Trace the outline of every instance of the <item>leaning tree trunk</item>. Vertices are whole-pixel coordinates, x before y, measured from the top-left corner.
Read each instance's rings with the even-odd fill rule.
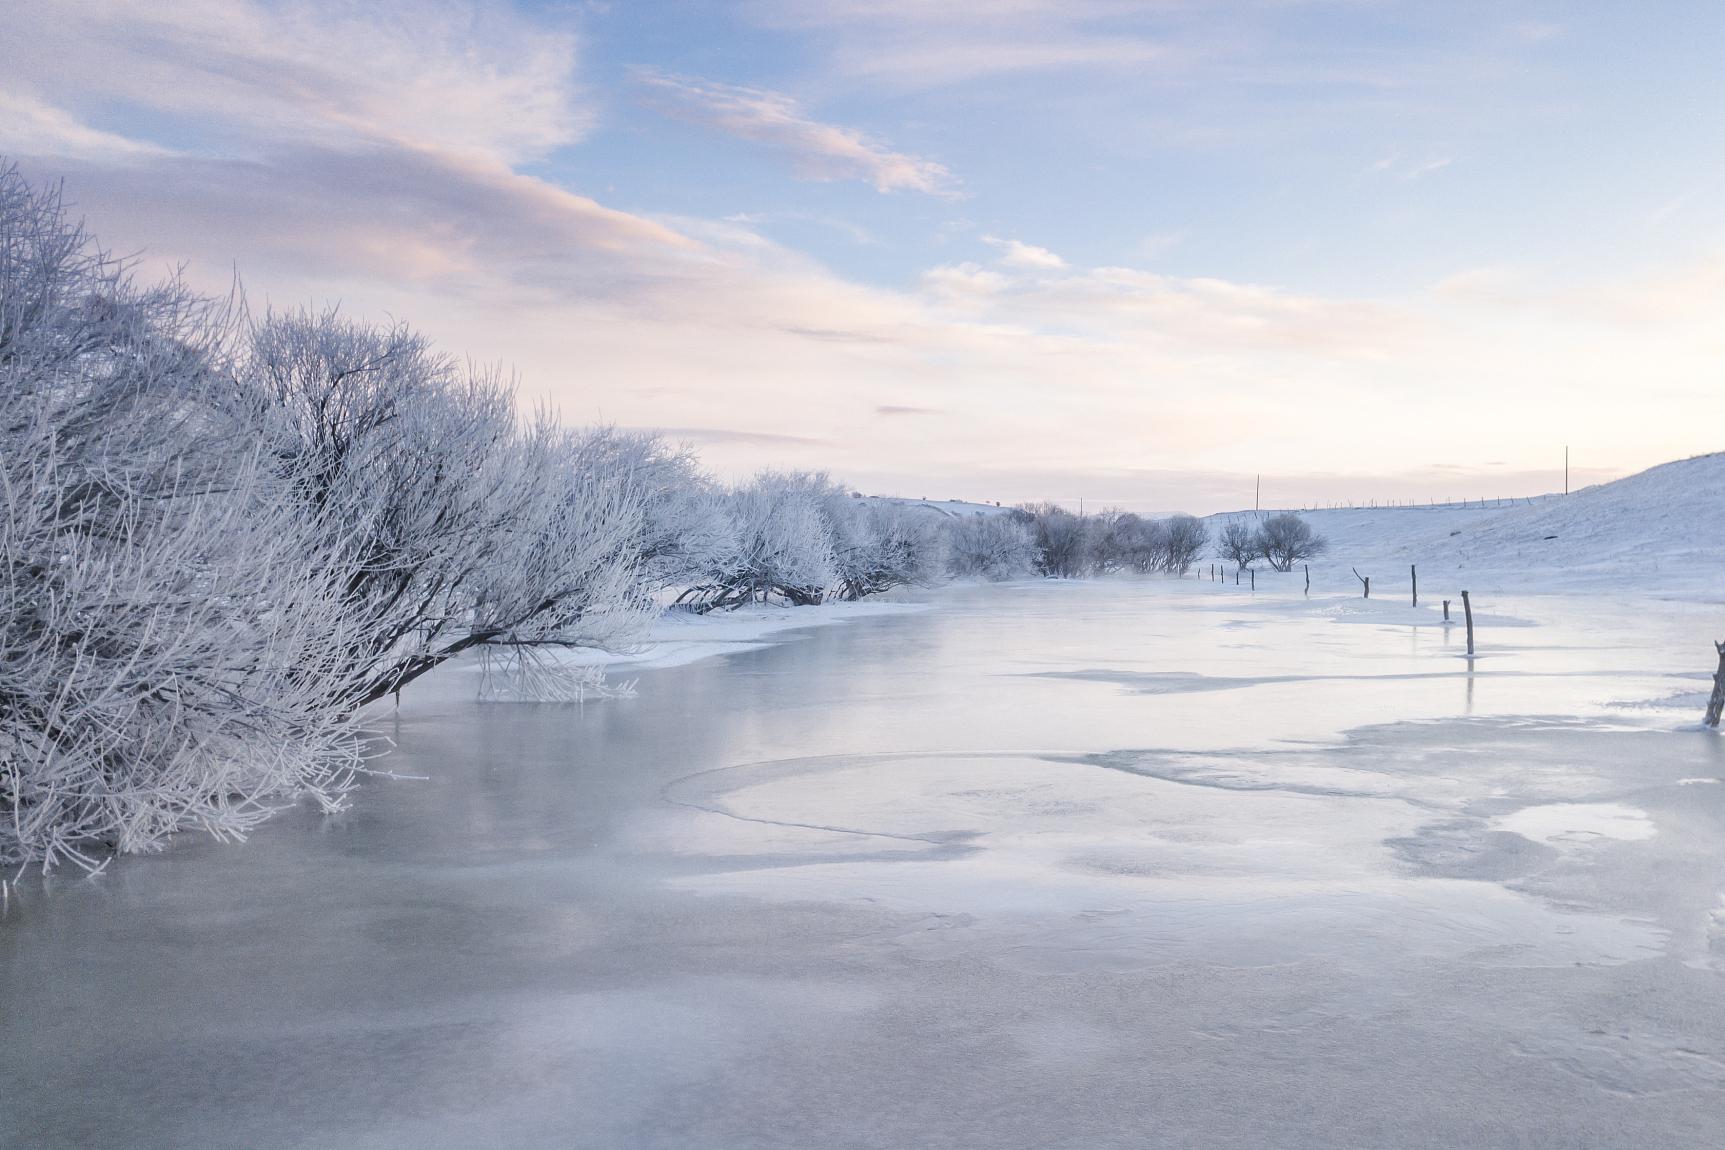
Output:
[[[1716,642],[1715,645],[1719,655],[1720,662],[1714,676],[1714,684],[1704,720],[1706,726],[1714,728],[1719,727],[1722,711],[1725,711],[1725,642]]]

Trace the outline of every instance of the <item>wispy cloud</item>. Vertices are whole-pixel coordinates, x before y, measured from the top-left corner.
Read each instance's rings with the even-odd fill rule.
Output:
[[[118,221],[129,244],[147,236],[151,259],[189,260],[205,270],[239,267],[268,289],[288,278],[331,285],[402,284],[469,297],[585,299],[634,297],[670,276],[693,274],[713,259],[704,245],[666,224],[610,208],[551,184],[467,157],[412,149],[332,150],[293,146],[273,148],[260,160],[166,154],[138,157],[116,164],[62,157],[26,160],[27,169],[45,178],[64,174],[72,184],[79,207],[96,221]]]
[[[0,90],[0,152],[16,156],[62,156],[74,158],[115,160],[141,156],[166,154],[168,150],[153,144],[91,127],[64,110],[53,106],[26,92]]]
[[[822,213],[797,210],[786,210],[773,212],[736,213],[726,218],[726,222],[744,224],[749,226],[768,225],[784,222],[814,225],[841,234],[858,246],[878,246],[881,240],[866,228],[850,220]]]
[[[833,45],[833,65],[847,73],[911,87],[946,85],[1002,74],[1094,68],[1127,68],[1169,64],[1172,54],[1163,40],[1118,23],[1146,14],[1146,7],[1109,0],[1003,0],[997,3],[927,3],[911,1],[803,3],[799,0],[754,0],[747,6],[757,21],[776,28],[837,29],[844,33]]]
[[[1015,239],[982,236],[984,242],[1000,250],[999,263],[1014,268],[1036,270],[1057,271],[1066,268],[1066,261],[1057,254],[1046,248],[1021,242]]]
[[[722,428],[684,427],[667,427],[653,426],[645,429],[659,432],[674,440],[685,441],[696,445],[735,444],[755,447],[764,446],[817,446],[829,442],[819,438]]]
[[[1439,155],[1417,160],[1406,158],[1399,154],[1392,154],[1371,164],[1371,172],[1410,182],[1447,168],[1454,162],[1451,156]]]
[[[1065,263],[1051,264],[1035,258],[1000,262],[994,270],[963,263],[930,269],[922,285],[932,302],[969,304],[973,319],[1003,329],[1038,332],[1043,336],[1082,340],[1094,347],[1133,348],[1147,355],[1208,355],[1225,348],[1242,357],[1261,351],[1312,357],[1327,362],[1384,359],[1415,344],[1419,326],[1403,308],[1376,302],[1304,294],[1280,288],[1205,277],[1174,277],[1129,267],[1073,267]]]
[[[22,4],[8,11],[0,51],[0,91],[51,102],[73,120],[86,120],[85,110],[148,109],[158,117],[179,118],[178,133],[224,148],[261,139],[327,146],[384,143],[457,152],[509,163],[538,157],[581,137],[592,122],[573,80],[577,44],[571,34],[528,21],[506,8],[384,0],[361,6],[267,5],[248,0],[180,0],[171,4],[136,4],[121,0],[64,0],[51,4]]]
[[[767,89],[725,84],[650,70],[637,71],[636,79],[650,94],[650,105],[667,114],[780,151],[789,157],[798,176],[812,180],[863,180],[882,192],[911,191],[953,198],[959,194],[957,180],[947,168],[935,161],[896,150],[854,128],[819,121],[808,115],[793,97]]]

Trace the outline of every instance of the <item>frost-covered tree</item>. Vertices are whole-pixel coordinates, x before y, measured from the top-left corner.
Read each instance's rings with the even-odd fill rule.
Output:
[[[1327,540],[1314,532],[1310,525],[1300,516],[1291,512],[1284,512],[1268,517],[1258,528],[1256,539],[1257,550],[1275,571],[1290,572],[1295,563],[1311,559],[1325,552],[1329,546]]]
[[[763,471],[749,483],[730,492],[722,503],[730,545],[710,557],[706,566],[678,600],[702,611],[770,601],[775,596],[788,605],[810,605],[822,602],[839,577],[823,505],[836,489],[824,474]]]
[[[1159,521],[1146,519],[1131,513],[1105,513],[1099,517],[1094,532],[1099,538],[1096,554],[1096,566],[1102,570],[1125,570],[1143,574],[1163,570],[1166,563],[1167,539],[1165,525]]]
[[[402,324],[380,327],[349,319],[331,310],[271,313],[252,328],[241,380],[274,407],[272,447],[312,520],[334,546],[326,553],[342,588],[342,601],[356,631],[341,703],[364,703],[397,689],[422,671],[423,658],[443,646],[450,632],[465,631],[471,588],[493,556],[499,536],[527,512],[532,475],[519,447],[511,389],[486,376],[471,374]]]
[[[1164,522],[1165,534],[1164,570],[1177,574],[1185,574],[1209,544],[1209,533],[1202,521],[1190,515],[1174,515]]]
[[[1245,518],[1235,517],[1226,521],[1217,539],[1217,555],[1221,558],[1235,563],[1238,569],[1244,570],[1261,557],[1260,539],[1257,532]]]
[[[935,512],[922,508],[864,502],[836,490],[824,499],[823,509],[833,550],[839,597],[853,600],[905,585],[928,585],[944,575],[946,541]]]
[[[1106,508],[1082,520],[1085,554],[1083,565],[1087,571],[1096,574],[1104,574],[1129,567],[1125,546],[1130,525],[1138,518],[1116,508]]]
[[[731,549],[730,522],[723,506],[724,492],[702,471],[691,447],[672,442],[654,432],[603,427],[588,431],[582,455],[628,481],[641,493],[640,534],[634,545],[639,557],[638,573],[651,591],[688,586]]]
[[[478,646],[600,646],[629,634],[642,606],[631,585],[640,564],[647,475],[632,475],[629,459],[605,433],[573,437],[544,410],[523,424],[516,411],[512,386],[494,373],[464,367],[403,325],[375,326],[347,319],[333,309],[271,314],[253,328],[242,379],[274,408],[272,449],[324,540],[354,635],[339,705],[359,706],[391,694],[449,659]]]
[[[1036,572],[1040,554],[1030,527],[1012,514],[991,514],[965,517],[952,522],[947,534],[948,572],[956,577],[979,577],[991,580],[1005,580],[1029,577]]]
[[[96,868],[105,850],[144,851],[181,828],[237,837],[280,805],[305,792],[334,808],[359,762],[348,715],[326,706],[352,636],[335,587],[315,560],[324,540],[297,511],[293,493],[270,455],[255,450],[262,413],[233,388],[226,359],[231,313],[172,282],[144,289],[68,220],[56,193],[34,191],[10,168],[0,168],[0,861],[50,867],[65,860]]]
[[[509,692],[541,698],[573,697],[603,685],[595,675],[571,671],[554,656],[557,651],[583,647],[617,650],[639,640],[654,608],[641,547],[654,478],[618,457],[610,431],[569,432],[543,414],[523,440],[522,467],[527,494],[519,514],[495,536],[495,549],[472,582],[472,607],[465,624],[414,661],[415,673],[474,647],[489,659],[488,666],[514,672],[501,680]]]
[[[1140,519],[1138,525],[1129,538],[1128,559],[1133,570],[1142,573],[1170,571],[1170,540],[1167,520]]]
[[[1091,565],[1091,552],[1088,525],[1084,519],[1055,504],[1045,503],[1025,506],[1022,510],[1030,519],[1039,554],[1039,570],[1046,576],[1066,578],[1080,577],[1088,573]]]

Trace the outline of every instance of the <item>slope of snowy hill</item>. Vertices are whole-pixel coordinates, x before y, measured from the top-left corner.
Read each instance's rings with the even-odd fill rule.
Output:
[[[1406,591],[1410,564],[1418,564],[1422,586],[1455,585],[1458,579],[1481,590],[1530,592],[1622,590],[1626,592],[1725,601],[1725,452],[1664,464],[1618,481],[1505,507],[1401,507],[1312,511],[1304,516],[1331,544],[1329,552],[1311,565],[1314,588],[1335,590],[1358,586],[1350,567],[1372,577],[1374,589]],[[1213,531],[1233,515],[1210,516]]]
[[[977,515],[995,515],[1009,512],[1012,507],[997,504],[969,502],[960,500],[935,500],[873,495],[855,495],[857,501],[868,504],[920,509],[949,518],[959,518]]]

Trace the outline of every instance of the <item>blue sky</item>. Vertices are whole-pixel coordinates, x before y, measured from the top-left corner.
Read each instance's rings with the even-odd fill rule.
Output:
[[[551,397],[571,420],[672,428],[728,479],[763,465],[821,467],[870,490],[1014,501],[1039,497],[1202,512],[1245,502],[1260,471],[1271,502],[1510,495],[1553,488],[1566,441],[1585,480],[1715,448],[1725,416],[1725,5],[1398,3],[1387,0],[1000,0],[996,3],[745,0],[739,3],[371,4],[53,0],[11,7],[0,53],[0,149],[39,177],[57,178],[108,245],[219,287],[238,269],[256,306],[339,299],[353,313],[408,318],[455,351],[516,368],[525,394]]]

